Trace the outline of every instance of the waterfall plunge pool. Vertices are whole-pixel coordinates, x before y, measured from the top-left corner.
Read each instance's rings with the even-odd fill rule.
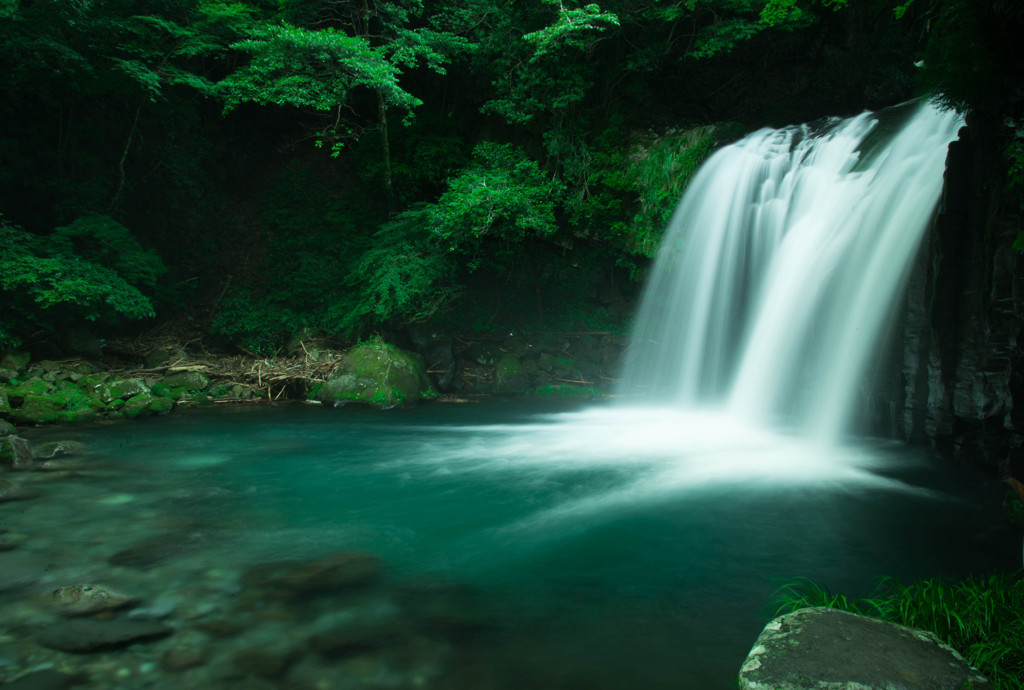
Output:
[[[878,577],[963,576],[1016,565],[1018,543],[995,532],[999,489],[994,479],[929,457],[927,452],[880,440],[837,449],[742,425],[714,413],[539,400],[495,401],[464,405],[428,405],[409,410],[325,409],[295,404],[205,408],[132,423],[28,430],[33,442],[73,438],[88,449],[68,472],[8,474],[42,494],[36,499],[0,505],[6,537],[22,539],[17,549],[0,554],[6,581],[0,592],[0,673],[11,679],[30,667],[84,670],[98,687],[316,687],[532,688],[730,688],[748,648],[773,612],[768,602],[778,586],[800,576],[852,595],[867,595]],[[120,650],[72,655],[39,647],[32,632],[57,618],[41,601],[57,586],[94,583],[140,599],[140,607],[164,606],[173,635]],[[372,552],[385,564],[382,577],[362,587],[286,596],[253,583],[251,573],[276,561],[308,562],[346,549]],[[387,635],[371,634],[341,653],[317,652],[316,634],[341,618],[387,620]],[[193,651],[199,661],[184,670],[167,670],[168,649]],[[253,655],[280,663],[252,667]]]

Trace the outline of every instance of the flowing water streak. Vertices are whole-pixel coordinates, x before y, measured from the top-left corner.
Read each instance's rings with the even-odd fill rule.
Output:
[[[940,197],[946,150],[962,121],[958,115],[924,103],[890,139],[879,142],[879,118],[869,113],[829,123],[821,134],[806,126],[756,132],[713,155],[690,185],[669,226],[640,311],[623,378],[623,394],[639,394],[685,407],[721,405],[742,420],[796,425],[806,434],[832,440],[843,430],[863,372],[904,283],[914,255]]]

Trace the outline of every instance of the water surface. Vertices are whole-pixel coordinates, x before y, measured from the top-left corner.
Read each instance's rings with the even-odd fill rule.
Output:
[[[3,527],[27,537],[18,557],[46,557],[49,567],[39,587],[100,580],[148,600],[177,595],[179,604],[169,620],[181,632],[137,654],[154,654],[179,639],[195,645],[247,644],[244,630],[232,641],[194,632],[204,615],[245,616],[246,573],[258,564],[283,560],[311,560],[339,550],[369,550],[386,561],[386,576],[372,596],[388,598],[398,609],[415,608],[401,592],[439,593],[480,624],[442,632],[418,622],[417,634],[438,647],[428,673],[360,687],[519,688],[730,688],[743,658],[770,614],[771,592],[790,578],[805,577],[855,595],[868,593],[876,577],[960,576],[1014,563],[1011,548],[991,530],[998,517],[977,506],[998,504],[996,482],[893,442],[865,442],[839,449],[736,423],[716,412],[492,400],[485,404],[431,405],[409,410],[324,409],[300,405],[219,406],[130,423],[29,431],[34,441],[69,437],[86,443],[85,471],[38,484],[45,493],[38,499],[5,506]],[[277,614],[289,636],[302,641],[319,610],[351,604],[327,598]],[[174,546],[171,558],[157,550],[153,563],[110,558],[147,542]],[[26,620],[25,595],[16,591],[5,598],[5,619]],[[136,676],[138,688],[154,686],[161,670]],[[16,665],[17,649],[0,655]],[[289,688],[286,676],[268,681]]]

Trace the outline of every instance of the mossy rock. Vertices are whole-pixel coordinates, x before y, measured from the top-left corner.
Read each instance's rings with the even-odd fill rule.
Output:
[[[498,394],[523,393],[528,387],[528,378],[519,358],[512,354],[505,354],[496,362],[493,378],[493,391]]]
[[[104,372],[89,374],[84,375],[76,382],[79,387],[88,392],[98,391],[101,386],[111,379],[111,374]]]
[[[0,437],[6,436],[16,433],[16,427],[12,424],[4,420],[0,419]]]
[[[13,411],[12,416],[21,423],[38,424],[44,424],[56,422],[61,418],[60,413],[64,406],[50,396],[31,393],[24,397],[21,406]]]
[[[28,440],[16,435],[10,435],[0,436],[0,463],[8,465],[16,468],[26,467],[31,464],[33,457],[30,444]]]
[[[153,396],[150,392],[146,391],[138,394],[128,399],[120,409],[127,418],[134,418],[171,411],[174,402],[166,398],[157,397]]]
[[[313,398],[328,404],[360,403],[382,408],[413,404],[423,398],[436,396],[432,389],[421,357],[382,342],[373,342],[360,345],[345,353],[331,378],[316,391]]]
[[[196,371],[186,371],[168,375],[163,378],[163,383],[174,388],[182,388],[194,392],[206,390],[210,384],[210,379],[203,373]]]
[[[67,381],[58,381],[53,390],[47,395],[65,409],[74,412],[87,409],[94,413],[104,411],[106,406],[103,402],[96,397],[89,394],[74,384]],[[75,416],[78,421],[89,416],[83,414]]]
[[[7,388],[7,393],[11,406],[18,406],[28,395],[44,396],[48,394],[54,387],[52,383],[38,378],[34,378],[14,385]]]
[[[141,379],[137,378],[116,378],[106,382],[97,388],[98,396],[103,402],[108,404],[118,399],[126,400],[144,393],[149,395],[149,389]]]
[[[91,421],[97,417],[97,411],[89,407],[79,407],[62,410],[58,412],[58,421],[76,423],[86,422]]]
[[[11,405],[5,388],[0,387],[0,415],[8,415],[11,411]]]

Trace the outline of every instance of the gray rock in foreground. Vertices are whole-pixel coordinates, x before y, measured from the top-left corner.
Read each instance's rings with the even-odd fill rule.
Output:
[[[991,687],[988,680],[933,634],[883,621],[823,607],[799,610],[773,619],[763,630],[741,668],[739,682],[740,690],[806,690],[813,689],[886,690],[954,690]]]

